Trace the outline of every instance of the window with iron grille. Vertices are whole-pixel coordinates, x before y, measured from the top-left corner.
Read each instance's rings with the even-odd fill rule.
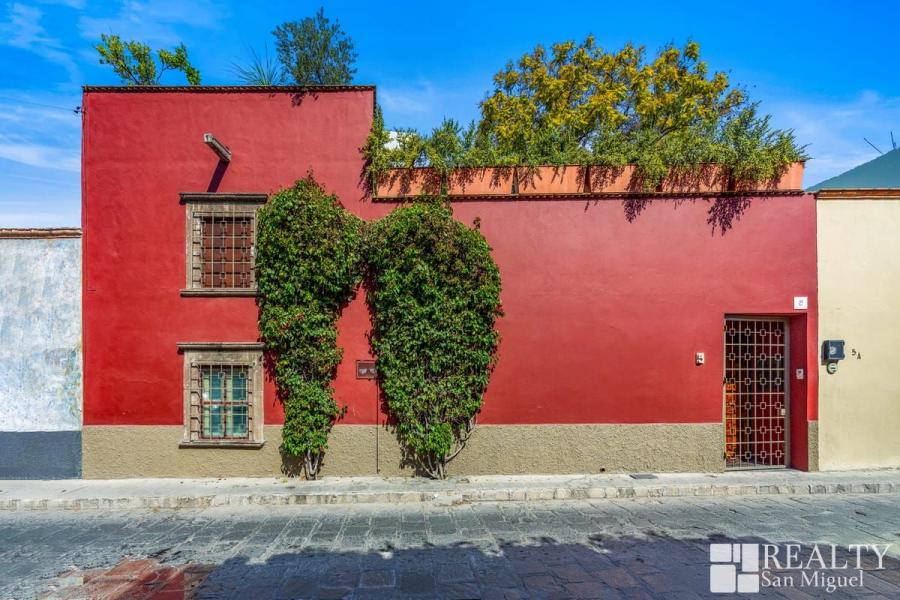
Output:
[[[186,207],[187,280],[183,295],[228,295],[251,296],[256,292],[254,264],[256,229],[256,211],[266,200],[266,196],[259,194],[202,194],[181,194]]]
[[[195,367],[199,372],[200,405],[199,438],[204,439],[249,439],[249,409],[252,398],[252,393],[249,388],[250,368],[244,365],[199,365]]]
[[[249,215],[213,215],[198,216],[200,231],[200,288],[228,289],[233,288],[249,289],[254,287],[253,274],[253,217]]]
[[[263,374],[262,345],[257,343],[186,343],[178,345],[184,355],[185,419],[184,445],[261,445],[263,429]]]

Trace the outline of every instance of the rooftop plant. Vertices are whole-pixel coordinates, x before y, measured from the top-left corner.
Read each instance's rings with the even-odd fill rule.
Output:
[[[354,66],[357,56],[352,39],[342,29],[338,20],[332,21],[324,15],[324,9],[320,8],[315,15],[298,21],[284,22],[273,30],[278,58],[282,65],[285,73],[298,85],[338,85],[351,83],[356,70]]]
[[[411,130],[388,131],[379,112],[364,150],[368,176],[378,177],[388,169],[428,166],[444,174],[457,167],[522,166],[575,164],[616,167],[634,163],[644,189],[654,189],[668,174],[690,172],[709,164],[723,165],[739,182],[773,181],[790,163],[808,158],[791,131],[772,128],[769,115],[762,115],[743,89],[733,86],[724,72],[710,72],[696,42],[689,42],[681,48],[669,45],[650,58],[645,48],[629,44],[612,52],[599,47],[592,35],[580,43],[565,41],[547,49],[540,46],[506,66],[493,77],[493,88],[480,105],[480,118],[466,126],[447,118],[428,135]]]
[[[147,45],[134,40],[124,41],[117,35],[101,34],[101,42],[94,47],[98,51],[100,64],[109,64],[125,85],[160,86],[160,79],[165,72],[171,70],[183,72],[189,85],[196,86],[200,85],[200,73],[189,61],[185,44],[180,44],[172,51],[161,49],[157,51],[158,64],[154,59],[152,49]]]

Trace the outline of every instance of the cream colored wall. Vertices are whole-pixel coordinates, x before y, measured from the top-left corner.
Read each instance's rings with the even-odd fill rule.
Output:
[[[822,470],[879,467],[900,467],[900,199],[826,199],[817,202],[818,239],[819,317],[819,340],[844,339],[847,358],[839,363],[837,374],[828,375],[823,364],[819,366],[819,463]]]

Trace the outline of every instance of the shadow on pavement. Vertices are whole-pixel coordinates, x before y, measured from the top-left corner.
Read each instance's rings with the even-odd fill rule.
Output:
[[[534,538],[523,543],[503,542],[498,547],[487,540],[399,549],[388,543],[367,551],[332,551],[308,548],[255,560],[241,555],[214,566],[190,564],[159,563],[154,560],[126,560],[110,570],[63,574],[43,598],[140,599],[224,598],[273,599],[341,598],[375,599],[392,598],[514,599],[519,598],[644,598],[689,599],[726,596],[710,593],[710,544],[720,544],[719,550],[736,543],[769,544],[761,538],[728,539],[721,537],[678,539],[661,535],[645,537],[589,537],[586,543],[560,543],[549,537]],[[820,545],[821,556],[827,565],[849,563],[846,570],[823,570],[813,583],[802,578],[803,571],[810,577],[820,563],[805,571],[772,569],[758,579],[763,588],[751,597],[805,598],[891,598],[900,595],[900,560],[885,555],[882,565],[871,551],[860,552],[861,587],[847,581],[828,593],[825,577],[858,576],[855,551],[840,547],[833,558],[830,545]],[[813,545],[797,543],[796,558],[805,564],[814,554]],[[785,566],[787,543],[779,542],[776,558]],[[742,563],[726,560],[725,564],[734,564],[734,573],[741,573]]]

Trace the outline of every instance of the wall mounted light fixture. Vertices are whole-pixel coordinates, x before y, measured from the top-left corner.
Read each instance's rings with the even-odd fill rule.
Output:
[[[230,162],[232,154],[228,147],[226,146],[210,133],[204,133],[203,138],[204,143],[212,149],[219,157],[222,162]]]

